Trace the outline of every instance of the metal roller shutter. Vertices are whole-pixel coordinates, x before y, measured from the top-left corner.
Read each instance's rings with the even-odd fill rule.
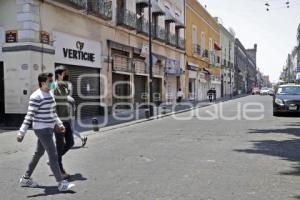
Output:
[[[80,116],[81,118],[85,118],[92,117],[100,115],[100,82],[100,78],[95,76],[85,77],[82,78],[81,82],[79,82],[79,77],[82,75],[90,75],[88,74],[95,75],[99,75],[100,73],[100,69],[80,66],[66,66],[69,72],[69,79],[72,85],[72,97],[75,99],[76,103],[76,108],[78,108],[82,103],[99,103],[99,105],[89,105],[82,107]],[[79,110],[77,109],[76,116],[78,116],[78,112]],[[95,98],[90,98],[88,99],[84,97],[86,97],[93,97]],[[81,92],[82,96],[80,94]]]

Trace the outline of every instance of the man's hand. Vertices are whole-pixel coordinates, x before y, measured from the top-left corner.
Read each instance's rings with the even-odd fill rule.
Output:
[[[64,126],[60,126],[59,129],[61,133],[65,133],[66,130]]]
[[[17,142],[21,143],[23,141],[24,137],[25,136],[19,135],[17,137]]]

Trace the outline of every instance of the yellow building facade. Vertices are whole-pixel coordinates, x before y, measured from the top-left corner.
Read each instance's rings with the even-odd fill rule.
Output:
[[[186,89],[185,87],[186,94],[186,98],[199,101],[207,99],[207,91],[211,88],[215,88],[217,92],[217,97],[220,97],[221,93],[221,83],[220,50],[220,33],[218,24],[216,19],[212,17],[202,5],[196,0],[187,0],[186,3],[186,51],[186,59],[187,61],[185,71]]]

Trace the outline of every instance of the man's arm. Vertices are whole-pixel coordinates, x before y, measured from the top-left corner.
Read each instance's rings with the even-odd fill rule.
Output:
[[[25,135],[29,126],[32,122],[35,115],[40,105],[41,101],[38,97],[31,96],[30,99],[27,113],[24,120],[22,125],[19,130],[18,137],[19,138],[23,138]]]

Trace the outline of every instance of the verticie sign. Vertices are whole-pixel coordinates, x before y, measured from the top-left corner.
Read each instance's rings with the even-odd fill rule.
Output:
[[[54,34],[55,58],[55,62],[58,63],[90,67],[101,68],[101,43],[96,41],[89,40],[87,39],[69,35],[63,33],[55,32]]]

